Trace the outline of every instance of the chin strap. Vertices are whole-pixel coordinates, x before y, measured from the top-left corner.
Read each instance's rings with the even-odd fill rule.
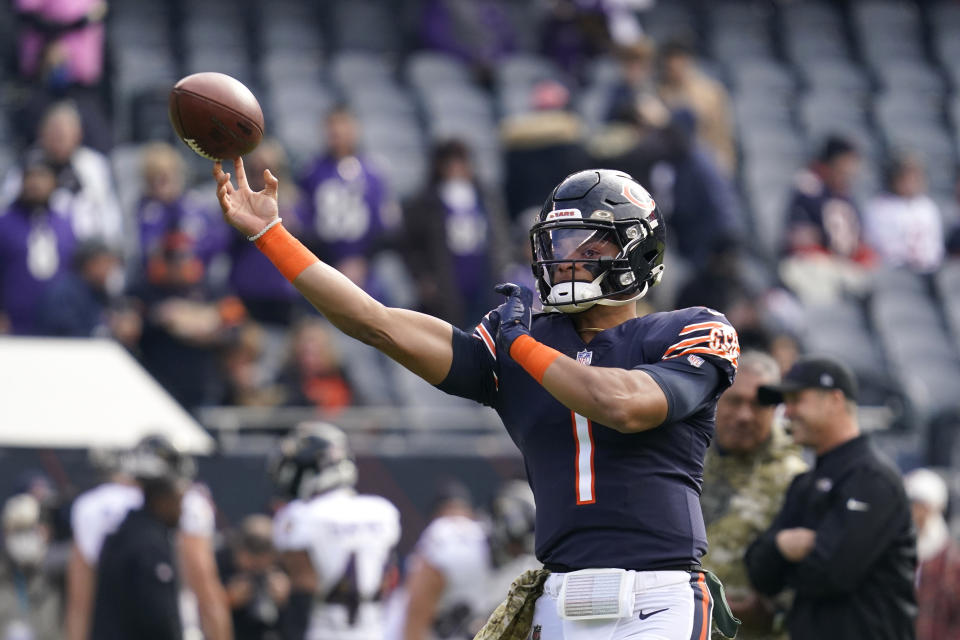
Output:
[[[643,288],[639,290],[636,294],[626,299],[618,299],[602,298],[586,302],[557,305],[544,305],[542,309],[546,312],[577,313],[587,310],[595,305],[620,307],[633,303],[642,298],[648,293],[650,286],[645,282]]]

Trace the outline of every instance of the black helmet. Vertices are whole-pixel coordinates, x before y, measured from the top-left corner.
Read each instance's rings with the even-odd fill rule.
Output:
[[[120,455],[118,469],[141,481],[176,481],[193,479],[196,471],[195,463],[191,457],[181,452],[164,435],[148,435],[142,439],[129,451]]]
[[[281,442],[279,451],[271,463],[270,473],[274,484],[279,493],[289,499],[306,499],[314,495],[339,487],[353,487],[357,479],[357,469],[343,431],[329,423],[316,422],[299,425],[294,433]]]
[[[617,306],[637,300],[659,281],[662,275],[666,235],[665,225],[652,197],[635,179],[623,172],[604,169],[594,169],[571,174],[561,182],[546,201],[530,231],[533,254],[532,267],[541,301],[546,309],[575,313],[599,304]]]
[[[503,485],[495,497],[492,506],[490,543],[495,562],[499,565],[504,564],[517,555],[534,553],[534,535],[536,511],[533,493],[526,481],[514,480]]]

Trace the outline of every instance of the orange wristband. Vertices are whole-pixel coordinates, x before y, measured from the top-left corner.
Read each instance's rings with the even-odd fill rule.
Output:
[[[513,342],[510,348],[510,357],[524,368],[537,382],[541,384],[547,368],[562,354],[558,351],[537,341],[528,335],[522,335]]]
[[[276,224],[254,242],[257,247],[276,267],[287,280],[291,282],[308,267],[320,260],[280,224]]]

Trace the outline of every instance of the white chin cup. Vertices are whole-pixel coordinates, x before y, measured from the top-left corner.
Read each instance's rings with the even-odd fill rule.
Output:
[[[580,300],[585,300],[603,295],[600,285],[596,282],[565,281],[552,286],[546,301],[548,305],[552,306],[562,311],[580,311],[588,309],[596,304],[596,300],[585,302],[576,302]]]

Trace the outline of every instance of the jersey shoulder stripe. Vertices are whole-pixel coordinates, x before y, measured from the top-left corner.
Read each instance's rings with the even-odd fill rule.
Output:
[[[736,369],[740,351],[737,333],[733,327],[726,323],[712,321],[688,324],[679,331],[678,336],[690,336],[667,347],[661,359],[666,360],[696,354],[709,355],[724,359]]]

